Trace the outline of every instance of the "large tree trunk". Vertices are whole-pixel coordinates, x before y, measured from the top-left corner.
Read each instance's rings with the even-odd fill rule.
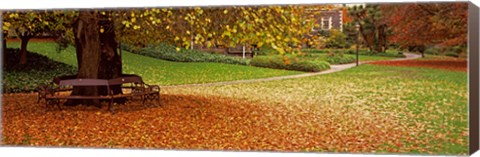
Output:
[[[109,79],[118,77],[122,75],[122,64],[121,57],[118,50],[118,44],[115,39],[115,35],[114,26],[112,19],[106,16],[101,16],[99,25],[103,28],[104,32],[100,33],[101,49],[100,47],[101,53],[100,67],[99,69],[98,78],[103,79]],[[121,93],[121,86],[120,85],[116,86],[111,86],[110,88],[114,94]],[[100,94],[107,94],[106,88],[100,89]],[[124,103],[124,99],[119,99],[115,101],[118,103]]]
[[[78,18],[74,25],[75,43],[78,65],[78,71],[77,78],[110,79],[121,75],[121,61],[117,51],[117,44],[115,40],[115,33],[113,27],[113,22],[102,16],[96,11],[80,11]],[[106,88],[100,87],[74,87],[72,95],[102,95],[107,94]],[[99,106],[99,100],[72,100],[67,102],[66,105],[74,105],[81,104],[94,105]],[[115,93],[120,93],[121,91],[119,87],[113,89]],[[99,28],[106,30],[102,33]]]
[[[21,54],[19,64],[23,65],[27,63],[27,46],[29,41],[32,37],[30,35],[26,35],[24,36],[20,36],[21,42],[21,46],[20,50]]]
[[[360,28],[359,26],[359,31],[362,36],[362,39],[363,37],[365,43],[371,52],[372,50],[373,52],[373,48],[371,44],[370,43],[372,42],[368,41],[371,39],[367,37],[369,36],[365,33],[365,32],[363,28],[362,24],[359,24]]]
[[[1,36],[2,40],[2,46],[1,44],[2,50],[2,67],[5,67],[6,63],[6,32],[2,29],[1,28],[2,32]],[[3,14],[0,10],[0,26],[3,26]]]
[[[7,42],[6,41],[7,37],[7,33],[4,31],[2,31],[2,60],[3,62],[2,63],[4,67],[6,64],[6,56],[7,58],[6,52],[6,48],[7,44],[6,46]]]
[[[418,50],[421,54],[422,58],[425,58],[425,54],[424,53],[426,49],[426,46],[422,46],[424,45],[420,46],[419,46]]]

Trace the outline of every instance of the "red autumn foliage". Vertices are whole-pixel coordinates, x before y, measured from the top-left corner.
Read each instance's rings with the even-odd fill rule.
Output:
[[[371,64],[379,65],[396,66],[400,66],[419,67],[424,67],[440,69],[445,69],[455,71],[462,71],[466,72],[467,70],[467,61],[465,60],[460,60],[444,59],[441,59],[437,60],[413,60],[393,61],[380,61],[368,63]]]
[[[399,44],[403,47],[423,45],[441,44],[446,46],[459,45],[465,45],[467,40],[467,13],[468,7],[467,3],[414,3],[410,4],[390,4],[380,5],[383,11],[386,19],[392,28],[393,33],[390,37],[389,40]]]
[[[349,23],[353,21],[352,16],[351,18],[348,14],[348,10],[345,6],[343,9],[342,7],[342,18],[343,24]]]

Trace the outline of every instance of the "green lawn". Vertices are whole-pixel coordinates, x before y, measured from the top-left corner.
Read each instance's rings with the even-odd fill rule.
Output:
[[[265,105],[274,106],[278,115],[293,114],[298,116],[289,115],[289,122],[283,125],[296,125],[289,134],[294,134],[300,138],[316,138],[318,142],[327,144],[305,149],[314,151],[331,152],[386,152],[436,154],[466,154],[468,150],[467,103],[467,73],[426,68],[381,66],[373,65],[361,65],[361,66],[335,73],[311,77],[266,82],[207,87],[175,88],[166,91],[171,94],[189,94],[194,95],[217,96],[239,99],[245,99]],[[302,132],[306,135],[297,135],[296,132]]]
[[[133,73],[142,76],[147,83],[165,85],[189,84],[224,81],[261,78],[286,75],[300,74],[301,72],[295,71],[279,70],[246,66],[216,63],[189,63],[173,62],[161,60],[134,54],[126,51],[122,51],[123,71],[125,73]],[[57,53],[55,49],[55,43],[41,42],[31,42],[28,46],[28,51],[36,52],[49,57],[54,60],[75,66],[77,66],[74,48],[70,46],[67,50]],[[6,43],[9,48],[18,48],[20,44],[19,42]]]

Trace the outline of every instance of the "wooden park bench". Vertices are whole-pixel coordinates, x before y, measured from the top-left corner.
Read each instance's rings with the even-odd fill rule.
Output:
[[[108,110],[114,114],[113,105],[114,99],[122,98],[126,98],[141,97],[142,104],[146,106],[145,101],[153,102],[154,99],[160,104],[160,87],[156,85],[149,85],[143,82],[142,78],[136,75],[128,75],[108,80],[106,79],[75,79],[59,80],[57,86],[47,85],[40,86],[38,94],[39,94],[39,98],[38,103],[41,99],[45,99],[46,107],[52,106],[56,105],[60,109],[60,100],[84,99],[97,100],[108,100]],[[69,93],[61,93],[64,92],[73,91],[73,87],[78,87],[80,86],[91,86],[104,87],[108,91],[106,95],[90,96],[92,95],[72,95]],[[122,93],[114,94],[110,87],[120,85],[122,88]],[[130,86],[125,86],[123,85],[130,84]]]
[[[134,75],[128,75],[124,76],[112,79],[109,80],[109,84],[110,86],[117,85],[121,85],[121,86],[123,93],[118,95],[113,96],[116,98],[127,97],[140,97],[142,102],[142,104],[146,105],[145,102],[148,101],[153,102],[153,100],[157,100],[158,103],[160,103],[160,87],[157,85],[151,85],[144,83],[142,78],[140,76]],[[155,103],[154,106],[158,106]]]
[[[228,55],[238,56],[242,57],[246,57],[253,58],[255,54],[254,48],[250,46],[251,47],[245,47],[247,46],[241,45],[239,44],[232,48],[229,48],[224,52]]]

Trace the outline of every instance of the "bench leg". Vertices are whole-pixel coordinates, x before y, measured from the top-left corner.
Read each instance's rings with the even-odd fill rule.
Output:
[[[46,95],[41,95],[39,94],[37,98],[37,103],[38,105],[41,101],[42,100],[46,101]]]
[[[143,103],[144,102],[145,104],[145,101],[148,101],[148,106],[153,106],[157,107],[160,105],[158,105],[160,98],[160,97],[159,93],[149,93],[145,95]],[[147,104],[144,105],[147,106]],[[157,103],[154,102],[156,101]]]
[[[45,99],[45,102],[47,110],[50,110],[48,109],[54,107],[52,106],[57,106],[61,111],[60,103],[58,99]]]
[[[158,107],[160,104],[161,106],[161,102],[160,91],[159,93],[155,93],[156,97],[155,96],[157,103],[156,102],[154,106]]]
[[[37,100],[37,104],[40,103],[41,97],[42,96],[38,95]]]
[[[45,101],[45,105],[48,112],[49,111],[49,107],[51,103],[51,100],[50,99],[46,99]]]
[[[141,98],[142,100],[142,104],[146,107],[148,107],[146,103],[147,100],[150,99],[148,95],[149,94],[142,94]]]
[[[63,110],[62,109],[60,105],[60,101],[58,99],[55,103],[59,110]]]
[[[110,100],[108,107],[109,111],[113,114],[115,114],[113,107],[113,98],[111,99]]]
[[[161,91],[160,93],[161,89],[160,87],[159,90],[157,94],[158,94],[158,104],[162,105],[161,104]],[[158,106],[158,105],[157,104],[157,106]]]

